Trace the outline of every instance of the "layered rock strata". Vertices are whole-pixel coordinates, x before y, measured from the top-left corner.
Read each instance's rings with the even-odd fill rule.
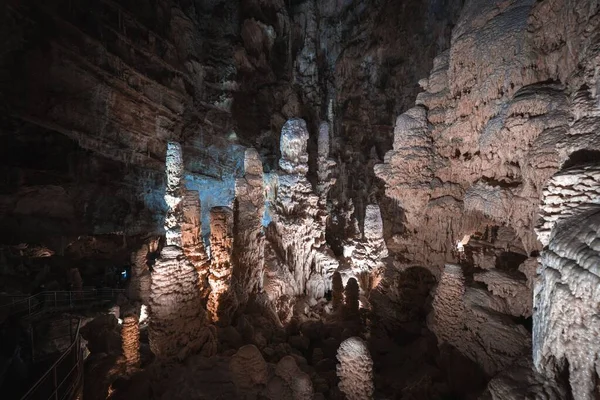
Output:
[[[123,318],[123,322],[121,330],[122,351],[125,359],[125,363],[128,370],[132,370],[140,367],[140,340],[139,321],[137,315],[128,315]]]

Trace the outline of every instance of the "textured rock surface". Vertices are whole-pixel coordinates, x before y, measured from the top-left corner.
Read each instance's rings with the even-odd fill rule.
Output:
[[[596,249],[600,227],[600,208],[595,205],[590,208],[583,206],[578,210],[571,210],[574,215],[566,218],[564,224],[560,224],[553,229],[548,247],[544,249],[540,257],[541,263],[540,278],[536,281],[534,303],[535,308],[533,340],[534,346],[534,362],[536,369],[549,378],[558,379],[562,370],[568,368],[569,382],[574,399],[595,399],[597,389],[594,382],[597,378],[597,350],[600,346],[599,338],[600,327],[597,316],[597,310],[600,299],[597,289],[600,282],[597,263],[598,253]]]
[[[211,235],[210,239],[211,251],[211,258],[210,273],[208,279],[211,289],[207,306],[212,321],[224,326],[230,323],[237,304],[235,293],[232,286],[232,268],[231,257],[233,242],[233,213],[231,209],[227,207],[215,207],[211,209]]]
[[[257,152],[253,149],[246,149],[244,162],[245,176],[236,181],[236,201],[234,211],[234,247],[232,256],[234,261],[233,279],[238,301],[242,304],[246,304],[250,295],[262,291],[263,287],[264,259],[264,235],[262,222],[265,210],[265,187],[263,177],[263,165]]]
[[[124,316],[121,331],[122,349],[126,365],[128,369],[132,369],[140,367],[140,342],[139,319],[134,315]]]
[[[337,375],[340,380],[339,387],[349,400],[359,400],[372,399],[374,390],[373,381],[373,363],[368,349],[365,342],[361,339],[357,337],[352,337],[342,342],[337,352],[337,358],[338,362],[337,369]]]
[[[282,262],[287,265],[293,277],[292,285],[270,283],[269,286],[288,287],[286,295],[290,296],[307,295],[316,299],[322,298],[331,285],[331,276],[337,267],[337,262],[325,242],[324,224],[319,215],[318,196],[313,193],[311,185],[305,176],[308,170],[308,155],[306,151],[308,135],[306,124],[302,119],[291,119],[283,127],[281,137],[281,151],[282,157],[279,162],[281,170],[278,175],[277,191],[272,213],[273,220],[268,231],[268,237],[277,254],[282,256]],[[286,272],[272,263],[269,269],[282,271],[277,274],[284,282]],[[277,298],[276,293],[270,293],[270,298]]]
[[[526,354],[531,345],[528,332],[521,326],[516,324],[499,310],[494,310],[494,305],[486,301],[485,290],[482,298],[466,288],[464,275],[461,266],[449,264],[445,268],[437,287],[432,305],[433,310],[428,320],[428,326],[436,335],[439,341],[451,344],[463,354],[479,364],[487,374],[493,375],[507,367],[518,358]]]
[[[230,370],[232,375],[232,379],[240,393],[256,393],[261,390],[261,386],[267,385],[268,375],[268,366],[257,347],[253,345],[247,345],[240,348],[231,359],[230,364]]]

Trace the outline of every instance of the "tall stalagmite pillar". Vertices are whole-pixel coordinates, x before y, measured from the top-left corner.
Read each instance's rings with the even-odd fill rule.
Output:
[[[182,202],[182,221],[181,225],[182,239],[182,248],[186,257],[194,266],[198,274],[199,284],[199,291],[203,299],[205,299],[210,289],[208,283],[208,277],[210,262],[206,253],[201,234],[202,227],[201,224],[201,207],[199,195],[198,191],[186,190]]]
[[[121,333],[122,345],[122,349],[128,371],[140,367],[140,338],[139,321],[136,315],[127,315],[123,320]]]
[[[248,148],[245,153],[244,164],[245,174],[243,178],[236,180],[236,186],[235,190],[236,198],[234,213],[234,237],[235,245],[233,251],[234,266],[233,275],[237,297],[240,304],[245,304],[251,294],[261,291],[263,286],[264,248],[265,241],[262,223],[263,216],[265,209],[265,187],[263,179],[263,166],[256,149]]]
[[[200,350],[206,339],[202,329],[205,325],[205,313],[202,307],[198,285],[198,275],[194,267],[187,259],[182,248],[182,231],[181,227],[183,218],[182,206],[183,186],[183,162],[180,144],[168,143],[166,165],[167,185],[165,198],[168,208],[165,225],[167,244],[162,250],[159,258],[156,262],[151,280],[149,337],[151,349],[158,359],[184,358],[189,354]]]
[[[211,292],[209,296],[207,307],[213,322],[221,326],[228,325],[231,317],[237,305],[235,294],[231,289],[232,271],[231,256],[233,244],[233,235],[232,231],[233,219],[233,211],[228,207],[213,207],[210,212],[211,226],[211,236],[210,240],[211,250],[211,260],[210,273],[208,279],[211,288]]]

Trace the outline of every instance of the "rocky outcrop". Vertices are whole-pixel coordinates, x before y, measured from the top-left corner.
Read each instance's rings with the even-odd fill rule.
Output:
[[[195,267],[199,274],[200,290],[202,292],[206,290],[205,286],[207,277],[209,261],[204,246],[202,239],[201,208],[199,193],[193,190],[186,190],[183,196],[182,205],[182,221],[181,225],[182,241],[182,248],[187,258]]]
[[[339,363],[337,365],[337,375],[340,381],[339,387],[349,400],[365,400],[372,399],[374,390],[373,377],[373,362],[369,351],[365,342],[360,337],[351,337],[341,343],[336,356]]]
[[[210,239],[211,251],[211,258],[210,273],[208,279],[211,290],[208,300],[207,307],[212,321],[220,325],[225,326],[229,324],[237,306],[237,300],[232,285],[232,265],[231,258],[233,243],[233,213],[231,209],[227,207],[215,207],[211,209],[211,235]]]
[[[238,391],[242,394],[250,395],[253,391],[255,394],[268,382],[268,366],[257,347],[253,345],[247,345],[240,348],[231,359],[230,364],[230,370],[232,375],[232,379],[235,384]]]

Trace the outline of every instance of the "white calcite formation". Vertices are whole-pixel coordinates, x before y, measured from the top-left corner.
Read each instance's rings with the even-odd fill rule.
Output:
[[[435,296],[432,304],[433,310],[428,317],[428,326],[436,335],[440,343],[449,343],[463,354],[480,365],[486,373],[492,375],[504,369],[518,358],[526,355],[531,344],[528,332],[521,326],[514,323],[508,316],[504,315],[507,307],[486,291],[478,291],[466,287],[464,275],[461,267],[457,265],[446,264],[435,292]]]
[[[184,359],[188,354],[201,350],[208,338],[203,330],[206,318],[200,297],[198,275],[195,268],[186,257],[182,247],[182,238],[181,227],[183,216],[181,206],[183,190],[183,164],[180,144],[168,143],[166,171],[167,177],[167,190],[165,196],[168,208],[165,224],[167,242],[155,264],[151,277],[151,285],[149,307],[149,340],[151,349],[158,359],[166,360],[175,358]]]
[[[233,243],[233,211],[228,207],[213,207],[210,211],[211,234],[210,238],[211,254],[211,258],[210,273],[208,279],[211,290],[208,300],[207,307],[212,321],[221,325],[228,325],[231,321],[232,314],[236,307],[236,298],[231,286],[232,280],[232,265],[231,258]]]
[[[149,250],[148,244],[144,243],[139,249],[131,254],[131,279],[128,288],[128,295],[129,299],[135,302],[140,302],[143,304],[148,304],[149,300],[151,284],[151,277],[147,257]]]
[[[345,267],[341,271],[344,283],[348,281],[349,278],[354,277],[361,283],[361,289],[368,293],[376,283],[381,272],[384,266],[383,259],[388,256],[388,250],[383,235],[383,223],[379,206],[375,204],[369,204],[366,208],[362,236],[351,238],[344,243],[344,256],[346,263]]]
[[[600,350],[600,320],[597,315],[600,305],[600,238],[600,206],[582,203],[580,208],[569,208],[568,212],[571,216],[564,219],[552,229],[548,245],[540,255],[540,276],[536,282],[534,294],[533,339],[533,358],[536,369],[551,380],[557,380],[567,366],[571,393],[575,399],[588,400],[597,399],[596,383],[598,378]],[[572,199],[568,194],[564,196],[567,203]],[[586,201],[586,196],[580,196],[581,200]]]
[[[281,262],[277,262],[271,257],[266,274],[265,288],[278,288],[276,291],[266,291],[274,302],[279,295],[278,291],[282,291],[288,296],[306,295],[316,299],[322,298],[331,285],[331,276],[339,265],[325,242],[324,231],[324,222],[319,214],[319,197],[313,193],[311,184],[306,177],[308,166],[307,141],[309,137],[305,121],[301,119],[290,119],[282,129],[280,146],[282,156],[279,162],[281,170],[278,174],[277,192],[272,211],[273,221],[268,230],[269,243],[276,251],[269,253],[281,255]],[[292,281],[288,280],[286,269],[292,274]]]
[[[167,144],[166,161],[166,186],[165,201],[167,205],[167,212],[164,224],[166,239],[166,246],[173,245],[180,247],[182,246],[182,238],[181,225],[183,221],[182,210],[181,204],[185,190],[182,183],[184,168],[182,151],[180,143],[170,142]]]
[[[338,386],[345,395],[348,400],[368,400],[373,398],[374,387],[373,380],[373,364],[370,353],[365,342],[360,337],[350,337],[341,343],[336,356],[339,363],[337,365],[337,375],[340,381]]]
[[[265,186],[263,178],[263,166],[256,149],[246,149],[244,163],[244,177],[236,180],[235,193],[236,197],[234,211],[234,240],[235,244],[232,255],[234,262],[233,276],[235,291],[240,304],[247,303],[249,296],[261,291],[263,287],[265,235],[263,229],[262,221],[265,210]]]
[[[126,366],[129,371],[140,366],[140,338],[139,321],[137,315],[128,315],[123,318],[123,322],[121,330],[122,350]]]

